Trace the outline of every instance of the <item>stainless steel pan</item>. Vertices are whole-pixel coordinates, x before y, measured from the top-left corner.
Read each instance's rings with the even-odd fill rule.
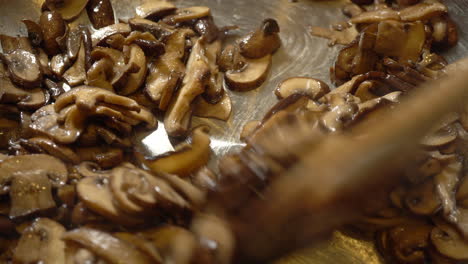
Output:
[[[270,17],[274,18],[280,23],[283,46],[274,56],[273,67],[268,80],[260,89],[245,93],[231,93],[234,105],[234,110],[229,122],[196,119],[195,122],[209,123],[212,128],[213,139],[211,145],[217,157],[242,146],[239,137],[240,130],[245,122],[256,119],[260,119],[265,113],[276,101],[273,90],[280,81],[286,78],[296,76],[307,76],[317,78],[329,83],[329,69],[335,57],[339,47],[327,47],[327,40],[312,37],[308,33],[309,25],[325,26],[345,19],[340,10],[340,1],[325,2],[321,1],[300,0],[296,2],[288,0],[181,0],[175,2],[179,6],[207,5],[211,8],[217,24],[221,26],[238,25],[241,29],[236,33],[241,34],[252,29],[265,18]],[[279,260],[278,263],[364,263],[368,264],[383,263],[370,241],[353,238],[337,231],[331,240],[296,253]],[[25,35],[26,31],[20,19],[39,19],[41,0],[0,0],[0,34]],[[466,18],[468,7],[468,1],[462,0],[451,0],[446,3],[449,7],[451,16],[459,26],[460,40],[458,45],[445,54],[448,60],[453,61],[466,55],[468,50],[468,22]],[[161,126],[157,132],[142,136],[142,145],[149,153],[158,154],[171,149],[171,145]],[[143,0],[112,0],[116,17],[125,19],[133,16],[135,7],[140,4]],[[89,23],[86,15],[82,15],[74,23]]]

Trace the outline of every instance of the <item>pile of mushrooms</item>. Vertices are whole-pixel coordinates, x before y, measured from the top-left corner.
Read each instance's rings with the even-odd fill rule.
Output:
[[[23,21],[28,33],[27,37],[0,35],[0,113],[0,263],[230,263],[234,250],[234,238],[227,222],[204,208],[207,194],[217,186],[217,176],[206,167],[211,157],[209,126],[190,127],[192,116],[229,120],[232,108],[229,92],[224,89],[224,79],[231,90],[246,91],[260,87],[267,77],[273,53],[280,47],[279,26],[274,19],[266,19],[259,28],[242,37],[232,46],[224,44],[226,34],[237,27],[218,28],[213,19],[210,8],[203,6],[179,8],[167,1],[148,1],[136,8],[134,17],[127,20],[116,20],[111,0],[46,0],[42,2],[40,19]],[[143,131],[155,131],[158,127],[159,118],[163,123],[168,135],[182,141],[173,151],[154,157],[146,157],[134,148],[135,135]],[[87,15],[92,25],[77,25],[72,22],[83,13]]]

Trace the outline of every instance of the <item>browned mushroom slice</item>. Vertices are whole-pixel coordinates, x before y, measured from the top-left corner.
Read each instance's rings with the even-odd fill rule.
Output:
[[[457,131],[450,127],[445,127],[424,137],[421,142],[422,145],[428,147],[438,147],[449,144],[450,143],[454,141],[457,137]]]
[[[113,93],[109,91],[99,88],[87,86],[81,86],[75,88],[64,94],[59,97],[53,106],[56,111],[60,111],[64,108],[71,104],[75,104],[79,109],[88,110],[95,109],[97,104],[101,102],[111,104],[122,107],[126,109],[139,112],[141,107],[133,100],[126,97],[120,96]]]
[[[82,84],[86,79],[85,57],[85,50],[84,43],[81,43],[79,51],[76,60],[72,66],[63,74],[63,78],[67,81],[69,85],[73,87],[74,86]]]
[[[263,84],[267,78],[271,66],[272,60],[271,54],[259,59],[246,59],[246,64],[241,70],[237,71],[230,71],[226,72],[225,79],[226,83],[231,90],[238,91],[248,91],[257,88]]]
[[[436,192],[440,198],[442,202],[443,215],[445,216],[448,221],[457,222],[456,202],[455,193],[458,186],[459,180],[460,175],[462,170],[462,163],[458,161],[453,161],[447,165],[441,172],[434,177],[434,183],[436,188]]]
[[[87,78],[85,84],[91,86],[102,88],[110,91],[114,91],[113,87],[109,80],[113,74],[113,66],[112,61],[108,58],[104,58],[95,62],[87,72]]]
[[[33,138],[31,138],[27,140],[28,144],[31,144],[38,148],[42,150],[46,153],[50,155],[58,158],[66,162],[67,162],[75,164],[79,163],[80,161],[79,157],[73,152],[73,150],[66,146],[57,144],[51,140],[47,138],[37,137]]]
[[[15,83],[20,86],[26,88],[37,88],[40,84],[42,80],[42,73],[40,64],[36,56],[32,53],[24,50],[18,49],[6,54],[4,54],[3,58],[5,63],[7,64],[10,75],[10,79]]]
[[[41,71],[44,75],[51,76],[52,76],[52,72],[50,67],[49,66],[49,58],[48,56],[42,48],[38,48],[37,51],[37,57],[41,70]]]
[[[33,48],[31,45],[31,43],[27,37],[13,37],[1,34],[0,35],[0,43],[2,46],[3,53],[8,53],[18,49],[27,50],[25,51],[33,52]]]
[[[43,40],[43,35],[41,27],[36,22],[29,20],[24,19],[22,21],[25,25],[27,29],[28,33],[28,37],[31,42],[32,45],[37,47],[41,45]]]
[[[162,257],[154,244],[147,240],[142,236],[138,234],[127,233],[121,232],[120,232],[112,234],[116,237],[132,245],[152,259],[155,263],[163,263],[163,261]]]
[[[80,164],[75,166],[74,169],[83,177],[106,177],[108,178],[112,176],[110,176],[111,170],[101,170],[101,169],[97,163],[86,161],[85,162],[81,162]]]
[[[81,161],[89,161],[96,162],[100,167],[105,168],[111,168],[123,162],[123,150],[119,148],[107,147],[84,147],[76,148],[76,153],[80,158]]]
[[[77,243],[81,246],[86,248],[109,263],[129,263],[148,264],[153,263],[150,257],[148,257],[133,246],[133,245],[119,239],[107,233],[89,228],[80,228],[68,232],[63,235],[63,240]]]
[[[210,8],[209,8],[205,6],[191,6],[193,7],[181,8],[177,9],[173,15],[168,16],[163,19],[163,21],[169,24],[175,24],[200,18],[208,16],[211,14]]]
[[[209,82],[211,70],[204,52],[205,52],[200,38],[193,47],[188,61],[186,74],[182,82],[182,86],[176,94],[164,118],[164,124],[169,136],[183,136],[187,131],[191,118],[192,104],[196,97],[204,92],[207,84]]]
[[[66,69],[70,66],[72,62],[70,60],[65,54],[58,54],[54,56],[53,56],[50,61],[50,68],[53,74],[54,74],[58,77],[61,78]]]
[[[53,10],[61,14],[62,18],[66,20],[72,20],[79,16],[86,6],[88,2],[88,0],[84,0],[62,1],[54,1],[46,0],[44,4],[47,9]]]
[[[56,264],[65,263],[65,243],[61,238],[65,232],[65,228],[60,224],[47,218],[38,218],[28,227],[24,230],[20,239],[14,252],[13,259],[14,263],[47,263]]]
[[[212,16],[207,16],[209,17],[205,17],[198,19],[194,26],[194,30],[200,35],[205,38],[205,40],[209,43],[211,43],[219,38],[221,32],[215,23]]]
[[[117,208],[113,202],[114,198],[109,186],[109,178],[104,176],[105,177],[87,177],[79,181],[76,188],[78,196],[85,206],[94,212],[107,218],[119,224],[128,225],[136,225],[142,223],[144,219],[139,219],[128,216],[124,212]]]
[[[46,175],[50,178],[54,187],[62,186],[67,180],[68,172],[63,162],[51,156],[43,154],[34,154],[30,155],[11,156],[0,162],[0,170],[1,174],[0,181],[0,194],[6,194],[8,191],[8,186],[13,178],[15,173],[21,174],[20,173],[32,171],[44,171]]]
[[[270,18],[263,21],[261,26],[255,31],[250,33],[244,37],[239,40],[239,45],[241,54],[245,57],[253,59],[258,59],[266,56],[275,52],[281,45],[281,41],[278,33],[280,31],[278,23],[273,19]]]
[[[131,169],[124,167],[118,167],[112,170],[112,176],[110,179],[110,183],[109,185],[116,202],[116,205],[125,212],[132,215],[140,215],[144,213],[144,208],[136,203],[129,199],[129,193],[132,192],[138,195],[138,191],[142,191],[142,192],[146,189],[147,193],[153,194],[152,187],[146,178],[144,173],[140,173],[135,169]],[[138,184],[139,186],[147,184],[143,190],[139,190],[135,190],[135,187],[138,188]]]
[[[177,9],[175,5],[172,3],[164,1],[149,1],[145,3],[144,3],[136,8],[136,13],[138,17],[142,18],[146,18],[152,20],[157,20],[172,13]]]
[[[110,0],[89,0],[87,7],[87,13],[90,20],[94,28],[99,29],[103,27],[111,25],[115,23],[114,15],[114,11],[111,4]]]
[[[120,34],[124,36],[127,36],[131,31],[130,27],[128,24],[122,23],[116,23],[118,24],[113,24],[99,29],[92,34],[92,41],[93,47],[96,46],[104,44],[107,38],[111,36],[116,34]]]
[[[430,237],[432,243],[439,252],[445,256],[449,257],[456,260],[468,260],[468,251],[465,250],[468,246],[468,242],[453,228],[448,224],[441,221],[436,221],[437,226],[432,230]]]
[[[246,62],[244,57],[240,55],[239,47],[236,45],[227,45],[223,50],[221,54],[217,60],[217,64],[218,64],[221,71],[224,72],[231,70],[233,71],[237,71],[241,70],[244,66]]]
[[[421,3],[407,7],[399,11],[399,16],[402,21],[409,21],[411,22],[421,20],[427,20],[431,18],[448,12],[448,8],[443,4],[435,1],[430,3]]]
[[[431,178],[425,182],[415,187],[414,187],[408,191],[405,197],[405,203],[408,208],[414,213],[420,215],[432,215],[436,213],[440,208],[442,204],[440,199],[437,193],[436,187]]]
[[[351,44],[353,40],[357,37],[359,33],[358,32],[354,26],[347,27],[346,29],[338,31],[338,30],[320,27],[314,26],[310,28],[310,33],[314,36],[330,39],[329,45],[339,44],[343,45],[347,45]]]
[[[47,100],[47,98],[43,90],[39,88],[28,90],[24,90],[19,88],[12,84],[10,80],[6,77],[0,77],[0,103],[15,103],[21,108],[31,110],[37,109],[45,104]]]
[[[225,92],[221,99],[216,104],[212,104],[208,102],[202,97],[198,97],[194,102],[194,108],[193,115],[195,116],[207,118],[212,118],[219,119],[224,121],[228,120],[231,114],[232,110],[232,105],[231,100],[228,94]]]
[[[128,48],[130,49],[129,54],[129,59],[128,64],[135,64],[139,69],[137,72],[129,74],[125,86],[117,90],[118,93],[124,95],[128,95],[135,92],[139,88],[140,88],[144,81],[147,72],[146,59],[145,55],[142,49],[137,45],[133,44]]]
[[[198,208],[202,208],[206,200],[206,196],[204,192],[197,187],[192,184],[192,183],[185,180],[176,175],[164,173],[160,173],[160,177],[168,182],[173,189],[179,193],[191,203],[194,207]]]
[[[218,103],[222,98],[225,93],[223,86],[223,77],[221,73],[217,64],[217,60],[221,52],[221,42],[222,41],[218,40],[211,43],[205,43],[205,53],[209,67],[211,72],[209,81],[207,86],[205,90],[202,94],[202,97],[208,102],[212,104]],[[206,42],[206,37],[201,38]]]
[[[148,129],[157,128],[157,121],[153,114],[145,108],[141,108],[139,112],[130,111],[124,108],[103,103],[100,103],[96,108],[95,113],[96,115],[105,116],[127,123],[133,126],[135,126],[141,123],[145,122]]]
[[[49,172],[41,170],[27,172],[25,171],[13,173],[10,191],[11,209],[8,217],[12,218],[23,217],[38,212],[47,210],[55,207],[56,205],[52,195],[51,185],[47,173]]]
[[[178,147],[174,152],[170,152],[159,157],[143,161],[154,173],[162,172],[179,175],[180,176],[186,176],[207,164],[210,157],[210,139],[207,133],[207,127],[199,127],[194,130],[192,136],[192,142],[190,145],[184,144]]]
[[[46,11],[41,14],[39,24],[42,30],[44,46],[46,53],[51,56],[55,55],[60,53],[60,47],[57,41],[57,38],[62,37],[65,33],[66,29],[66,25],[62,18],[62,17],[59,13],[52,11]]]
[[[47,105],[37,110],[31,117],[32,122],[29,127],[37,133],[53,138],[56,142],[64,144],[70,144],[77,140],[77,139],[84,129],[86,119],[86,115],[79,111],[76,106],[71,106],[63,110],[61,114],[65,115],[65,119],[63,125],[58,123],[59,115],[54,109],[54,105]]]
[[[167,40],[165,53],[155,61],[151,63],[149,73],[146,82],[145,91],[149,98],[155,102],[160,110],[166,110],[169,105],[171,99],[176,88],[183,76],[185,69],[185,67],[182,61],[185,55],[186,45],[186,38],[190,36],[193,32],[185,30],[177,30]]]
[[[151,20],[140,18],[133,18],[128,21],[132,30],[136,30],[144,32],[148,32],[155,36],[158,40],[163,41],[165,41],[175,30],[171,27],[163,23],[159,23],[151,21]]]
[[[285,80],[280,83],[276,89],[275,93],[279,100],[287,97],[293,94],[302,94],[307,96],[314,100],[318,99],[330,91],[330,89],[327,84],[326,84],[320,80],[312,78],[300,77],[293,77]]]
[[[388,243],[390,247],[390,252],[398,263],[413,263],[424,262],[425,258],[425,248],[429,246],[429,236],[432,226],[423,222],[415,221],[412,221],[393,228],[388,231]]]

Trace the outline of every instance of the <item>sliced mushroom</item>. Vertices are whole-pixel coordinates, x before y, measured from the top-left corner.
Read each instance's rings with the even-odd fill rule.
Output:
[[[175,5],[172,3],[164,1],[150,1],[145,3],[144,3],[136,8],[136,13],[138,17],[153,20],[157,20],[162,18],[172,13],[177,9]]]
[[[415,221],[413,222],[405,223],[399,226],[395,227],[388,231],[388,236],[391,253],[394,255],[398,263],[423,263],[425,259],[425,249],[429,244],[429,237],[431,232],[432,226],[423,222]]]
[[[144,162],[154,173],[162,172],[179,175],[180,176],[186,176],[207,164],[210,157],[210,139],[206,127],[199,127],[194,130],[192,136],[192,142],[190,145],[184,144],[178,147],[174,152],[170,152],[154,158],[145,160]]]
[[[40,64],[36,56],[32,53],[25,50],[18,49],[4,55],[2,60],[7,64],[10,78],[13,82],[22,87],[31,89],[32,88],[37,88],[40,84],[42,80],[42,73]]]
[[[144,32],[148,32],[155,36],[158,40],[165,42],[166,39],[174,33],[174,28],[170,27],[164,23],[160,23],[154,22],[150,20],[141,18],[133,18],[128,21],[129,24],[132,30],[136,30]]]
[[[59,123],[59,114],[54,109],[54,105],[47,105],[37,110],[31,117],[32,122],[29,127],[35,132],[39,134],[44,135],[53,139],[58,143],[67,144],[75,142],[84,129],[86,117],[87,116],[80,112],[76,106],[69,106],[61,112],[65,117],[63,125]]]
[[[213,41],[217,40],[220,35],[220,31],[221,32],[214,22],[213,17],[211,16],[210,16],[198,19],[194,26],[194,30],[200,35],[205,38],[205,39],[208,43],[212,43]]]
[[[78,85],[83,84],[86,79],[85,52],[85,48],[84,43],[81,43],[80,47],[75,63],[63,74],[63,78],[67,81],[69,85],[73,87]]]
[[[84,247],[110,263],[136,263],[147,264],[153,263],[151,259],[134,247],[133,245],[119,239],[107,233],[89,228],[80,228],[68,232],[63,235],[63,240],[74,242]]]
[[[47,99],[45,94],[42,89],[38,88],[29,90],[24,90],[19,88],[12,84],[8,77],[0,77],[0,103],[16,103],[20,108],[33,110],[38,108],[42,106],[46,103]]]
[[[459,182],[459,178],[462,168],[462,163],[458,161],[454,161],[449,164],[438,174],[434,178],[434,183],[436,187],[437,194],[438,194],[442,202],[443,213],[447,220],[456,222],[457,219],[455,192]]]
[[[271,54],[259,59],[246,59],[246,64],[241,70],[237,71],[230,71],[226,72],[225,79],[226,83],[231,90],[238,91],[242,92],[251,90],[257,88],[262,85],[265,81],[268,75],[271,66],[272,60]]]
[[[146,76],[147,70],[146,58],[144,53],[142,49],[137,45],[133,44],[128,48],[130,49],[129,54],[129,60],[128,64],[136,64],[139,69],[138,71],[129,75],[126,83],[123,88],[117,90],[118,93],[124,95],[128,95],[135,92],[139,88],[140,88],[144,81]]]
[[[142,48],[145,53],[145,55],[152,57],[156,57],[161,55],[164,54],[165,50],[165,45],[154,37],[154,35],[148,32],[133,31],[124,41],[124,43],[128,45],[133,44],[135,44]]]
[[[193,115],[195,116],[207,118],[212,118],[219,119],[224,121],[228,120],[231,114],[232,110],[232,105],[231,100],[228,94],[225,92],[221,99],[216,104],[212,104],[208,102],[202,97],[198,97],[194,102],[194,108]]]
[[[131,31],[130,27],[128,24],[122,23],[116,23],[118,24],[113,24],[99,29],[92,34],[92,41],[93,47],[98,46],[104,44],[107,38],[111,36],[116,34],[120,34],[124,36],[127,36]]]
[[[65,34],[66,30],[66,25],[62,17],[59,13],[52,11],[46,11],[41,14],[39,24],[42,30],[44,46],[46,53],[51,56],[56,55],[60,52],[60,47],[58,41],[57,43],[57,38],[61,37]]]
[[[143,192],[144,190],[134,190],[139,187],[136,186],[145,184],[148,186],[144,186],[146,190],[151,195],[153,195],[151,183],[149,183],[147,178],[145,174],[137,171],[137,169],[131,169],[124,167],[119,167],[112,170],[112,176],[110,179],[110,183],[109,185],[118,206],[121,209],[125,212],[132,215],[138,215],[144,213],[144,208],[136,203],[129,199],[129,193],[133,191],[137,196],[139,191]]]
[[[177,9],[173,15],[168,16],[163,19],[163,21],[169,24],[175,24],[200,18],[208,16],[211,14],[210,8],[203,6],[191,6],[193,7],[181,8]]]
[[[209,80],[211,71],[205,55],[203,45],[200,39],[199,39],[193,48],[188,62],[186,74],[182,82],[182,86],[177,93],[165,115],[164,122],[165,128],[169,136],[182,136],[186,133],[191,117],[191,105],[197,96],[203,93]]]
[[[111,172],[110,170],[106,170],[102,171],[99,165],[93,162],[85,161],[86,162],[82,162],[74,167],[79,174],[83,177],[95,177],[110,178],[110,174]]]
[[[69,59],[65,54],[57,54],[51,58],[50,64],[50,68],[53,74],[54,74],[58,77],[61,78],[66,69],[70,66],[72,62]]]
[[[457,137],[457,132],[452,128],[450,127],[446,127],[439,130],[424,137],[421,142],[422,145],[428,147],[438,147],[446,145],[454,141]]]
[[[108,58],[104,58],[95,62],[87,72],[87,78],[85,84],[91,86],[102,88],[110,91],[114,91],[113,87],[109,80],[113,74],[113,66],[112,61]]]
[[[219,65],[219,69],[223,72],[226,72],[231,70],[234,71],[240,71],[245,65],[245,58],[241,55],[240,54],[239,47],[236,45],[227,45],[223,50],[220,56],[219,56],[217,60],[217,64]]]
[[[293,77],[285,80],[280,83],[276,89],[275,93],[279,100],[287,97],[293,94],[301,94],[306,95],[313,100],[317,100],[318,99],[330,91],[330,89],[327,84],[317,79],[312,78],[300,77]]]
[[[66,162],[76,164],[80,162],[79,157],[75,154],[73,150],[66,146],[57,144],[51,140],[47,138],[39,137],[34,137],[36,138],[31,138],[27,140],[27,144],[35,147],[50,155],[58,158]]]
[[[77,185],[77,195],[87,208],[98,214],[103,216],[119,224],[131,226],[141,224],[144,220],[131,217],[126,214],[118,208],[115,205],[113,201],[114,198],[109,186],[110,179],[104,176],[105,177],[87,177],[79,181]]]
[[[43,171],[48,176],[51,181],[53,186],[56,187],[63,185],[67,180],[68,173],[64,164],[58,159],[48,155],[42,154],[34,154],[30,155],[12,156],[3,160],[0,164],[0,170],[1,174],[0,181],[0,194],[6,194],[8,191],[8,187],[15,174],[18,174],[37,171]]]
[[[22,217],[53,208],[57,205],[56,204],[52,196],[52,187],[47,174],[48,172],[44,170],[28,171],[24,171],[13,173],[10,190],[11,207],[9,215],[10,218],[15,218]]]
[[[32,45],[37,47],[41,45],[43,41],[43,35],[41,27],[36,22],[29,20],[24,19],[22,21],[25,25],[27,29],[28,33],[28,37],[31,42]]]
[[[244,37],[240,39],[238,44],[240,48],[240,53],[245,57],[252,59],[259,59],[274,53],[281,45],[281,41],[278,33],[280,31],[278,23],[273,19],[269,18],[264,20],[259,28],[255,31],[250,33]]]
[[[408,208],[414,213],[420,215],[432,215],[436,213],[440,209],[442,205],[441,200],[437,192],[436,187],[431,178],[425,182],[415,187],[406,192],[405,199],[405,203]]]
[[[159,252],[154,244],[144,238],[140,235],[137,235],[130,233],[119,232],[117,233],[112,234],[119,239],[124,241],[132,245],[145,254],[153,260],[153,263],[163,263],[163,260]]]
[[[160,176],[161,178],[166,180],[174,190],[181,194],[182,196],[188,200],[188,202],[196,208],[202,208],[202,207],[206,201],[206,196],[204,192],[190,182],[183,179],[176,175],[164,173],[161,173]]]
[[[149,73],[146,81],[145,92],[151,100],[153,100],[161,110],[166,110],[169,105],[170,101],[177,86],[184,75],[185,67],[182,61],[185,55],[186,43],[186,38],[193,33],[185,30],[178,30],[169,37],[166,44],[166,49],[165,53],[155,61],[150,64],[149,68]]]
[[[134,100],[121,96],[115,94],[109,91],[102,89],[93,87],[85,86],[81,86],[75,88],[64,94],[59,97],[53,106],[56,111],[60,111],[71,104],[75,104],[79,109],[87,110],[91,110],[95,109],[97,104],[101,102],[116,105],[128,110],[139,112],[141,108]]]
[[[65,228],[60,224],[48,218],[38,218],[28,227],[24,230],[20,239],[19,240],[14,252],[13,259],[14,263],[45,263],[56,264],[65,263],[65,243],[61,238],[65,232]]]
[[[111,4],[110,0],[89,0],[86,8],[88,16],[94,28],[98,29],[114,24],[115,21],[114,16],[114,11]]]
[[[439,252],[445,256],[449,257],[456,260],[468,260],[468,251],[465,249],[468,248],[468,242],[454,229],[449,225],[441,221],[437,221],[437,225],[431,232],[431,242]]]
[[[45,4],[48,9],[53,10],[61,14],[62,18],[66,20],[72,20],[79,16],[86,6],[88,2],[88,0],[84,0],[62,1],[55,1],[45,0]],[[59,2],[58,4],[55,2]]]
[[[115,148],[106,146],[104,147],[84,147],[76,148],[76,153],[78,157],[79,157],[81,161],[89,161],[96,162],[100,167],[105,168],[111,168],[123,162],[123,150],[119,148]]]

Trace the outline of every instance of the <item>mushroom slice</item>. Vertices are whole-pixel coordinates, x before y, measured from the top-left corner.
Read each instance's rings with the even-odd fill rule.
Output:
[[[67,169],[63,162],[54,157],[43,154],[32,154],[30,155],[22,155],[9,157],[0,162],[0,170],[1,174],[0,181],[0,194],[6,194],[8,191],[8,186],[13,178],[15,173],[18,174],[37,171],[43,171],[49,178],[51,180],[54,187],[58,187],[64,184],[67,180],[68,174]]]
[[[56,111],[60,111],[66,107],[71,104],[75,104],[77,108],[84,110],[90,110],[95,109],[97,104],[101,102],[119,106],[125,109],[133,111],[139,112],[141,108],[135,101],[126,97],[117,95],[109,91],[99,88],[87,86],[79,86],[60,96],[56,101],[53,107]]]
[[[204,92],[207,84],[210,79],[211,71],[205,53],[202,42],[202,39],[199,39],[193,48],[188,61],[186,74],[182,82],[182,86],[179,90],[165,115],[164,120],[165,128],[169,136],[183,136],[186,132],[191,119],[191,106],[196,97]]]
[[[439,252],[445,256],[449,257],[456,260],[468,260],[468,251],[466,250],[468,247],[468,242],[453,228],[448,224],[441,221],[436,222],[437,225],[431,232],[430,238],[432,243]]]
[[[101,170],[101,169],[98,164],[94,163],[95,162],[84,161],[74,167],[79,174],[83,177],[99,177],[106,178],[104,177],[110,178],[111,176],[110,175],[111,171],[109,170]]]
[[[281,82],[278,86],[275,91],[275,95],[280,99],[285,98],[293,94],[300,94],[308,96],[311,100],[316,100],[318,99],[330,91],[330,89],[327,84],[320,80],[312,78],[302,77],[293,77],[285,80]]]
[[[63,37],[66,31],[66,24],[63,20],[62,16],[58,13],[54,11],[46,11],[41,14],[39,24],[42,30],[43,38],[43,45],[45,50],[47,54],[51,56],[56,55],[60,52],[60,47],[57,41],[58,38]]]
[[[210,139],[207,131],[207,127],[199,127],[194,129],[191,137],[192,141],[190,145],[186,144],[179,145],[174,152],[169,152],[158,157],[147,159],[143,162],[155,173],[162,172],[179,175],[185,177],[205,165],[206,165],[210,157]]]
[[[120,34],[124,36],[126,36],[131,33],[131,29],[129,25],[124,23],[116,23],[118,24],[113,24],[99,29],[92,34],[92,43],[93,47],[98,46],[104,44],[107,38],[111,36],[116,34]]]
[[[63,240],[77,243],[81,246],[86,248],[109,263],[129,263],[148,264],[153,263],[151,259],[134,247],[133,245],[119,239],[107,233],[89,228],[79,228],[66,233],[62,236]]]
[[[152,263],[163,263],[163,260],[155,245],[141,236],[142,235],[136,235],[131,233],[119,232],[117,233],[112,234],[119,239],[124,241],[132,245],[145,254],[150,257],[151,257],[154,262]]]
[[[431,178],[425,182],[419,185],[414,187],[407,192],[405,198],[405,203],[408,208],[414,213],[420,215],[432,215],[436,213],[440,208],[442,204],[440,199],[437,193],[436,187]]]
[[[118,93],[124,95],[128,95],[135,92],[139,88],[140,88],[144,81],[147,71],[146,57],[142,49],[136,44],[132,44],[129,48],[130,49],[129,54],[129,60],[128,64],[136,64],[139,69],[137,72],[129,74],[126,84],[123,88],[117,90]]]
[[[124,167],[117,167],[112,170],[109,185],[116,202],[116,205],[125,212],[132,215],[140,215],[144,212],[144,208],[130,200],[128,196],[128,192],[138,192],[135,187],[146,183],[147,185],[146,190],[151,189],[149,182],[143,182],[148,179],[146,179],[146,174],[139,172],[136,168],[132,169]],[[151,195],[153,193],[150,191]]]
[[[47,174],[48,172],[44,170],[38,170],[34,171],[25,171],[13,173],[10,191],[11,209],[8,217],[12,218],[23,217],[38,212],[47,210],[55,207],[56,205],[52,195],[52,187]]]
[[[85,161],[92,161],[97,163],[100,167],[105,168],[110,168],[116,166],[122,162],[124,153],[122,149],[118,148],[114,148],[105,146],[106,147],[86,147],[76,148],[76,153],[80,158],[80,160]]]
[[[211,14],[210,8],[205,6],[191,6],[193,7],[181,8],[177,9],[173,15],[165,17],[163,21],[169,24],[175,24],[184,22],[208,16]]]
[[[60,224],[48,218],[38,218],[29,226],[23,232],[14,251],[13,260],[16,263],[41,263],[60,264],[65,263],[65,243],[61,238],[65,232],[65,228]]]
[[[102,88],[110,91],[114,91],[113,87],[109,80],[113,73],[113,68],[112,61],[108,58],[104,58],[97,61],[91,66],[86,75],[87,77],[85,84],[91,86]]]
[[[457,218],[455,193],[458,186],[459,181],[459,177],[462,169],[462,163],[458,161],[453,161],[446,166],[441,172],[434,177],[434,183],[436,187],[436,191],[442,202],[443,214],[449,221],[456,222]]]
[[[422,145],[428,147],[438,147],[446,145],[456,140],[457,136],[457,131],[454,129],[450,127],[446,127],[439,130],[424,137],[421,142]]]
[[[67,81],[69,85],[73,87],[74,86],[82,84],[86,79],[85,55],[85,50],[84,43],[81,43],[79,51],[76,60],[72,66],[63,74],[63,78]]]
[[[152,21],[147,19],[139,18],[133,18],[128,21],[132,30],[136,30],[144,32],[148,32],[155,36],[158,40],[166,42],[165,41],[166,39],[174,33],[174,28],[171,27],[163,23],[155,22]]]
[[[38,109],[31,117],[32,122],[29,126],[33,131],[51,138],[58,143],[67,144],[75,142],[84,129],[86,119],[86,115],[79,111],[76,106],[70,106],[62,110],[60,114],[64,116],[64,124],[59,124],[60,115],[54,109],[54,105],[50,104]]]
[[[253,59],[258,59],[274,53],[279,48],[281,44],[281,40],[278,33],[280,31],[278,23],[274,19],[268,18],[263,21],[259,29],[255,31],[250,33],[244,37],[239,40],[240,53],[245,57]]]
[[[154,35],[148,32],[133,31],[124,41],[124,43],[128,45],[132,44],[136,44],[141,48],[142,48],[146,55],[152,57],[156,57],[160,55],[165,53],[165,45],[154,37]]]
[[[55,1],[45,0],[45,4],[48,9],[53,10],[61,14],[62,18],[66,20],[72,20],[79,16],[86,6],[88,2],[88,0],[84,0],[62,1]]]
[[[221,32],[214,22],[213,17],[211,16],[210,16],[198,19],[194,26],[194,30],[201,36],[205,38],[205,40],[209,43],[211,43],[219,38],[221,34]]]
[[[86,7],[88,16],[94,28],[99,29],[111,25],[115,23],[114,15],[114,11],[112,7],[112,3],[108,0],[90,0]]]
[[[19,88],[12,84],[8,77],[0,77],[0,103],[15,103],[19,108],[30,110],[34,110],[42,106],[46,103],[47,99],[46,95],[43,90],[39,88],[28,90],[24,90]]]
[[[138,17],[153,20],[157,20],[162,18],[172,13],[177,9],[175,5],[169,2],[163,1],[149,1],[141,5],[136,8],[136,13]]]
[[[27,88],[35,88],[39,86],[42,80],[42,73],[40,64],[36,56],[32,53],[25,50],[18,49],[3,55],[4,62],[7,64],[10,75],[10,79],[15,83],[22,87]]]
[[[188,200],[194,207],[198,208],[202,208],[203,204],[205,203],[206,199],[205,193],[191,183],[183,179],[176,175],[163,173],[159,176],[166,180],[174,190],[175,190]]]
[[[245,65],[245,58],[241,55],[240,54],[239,47],[236,45],[227,45],[223,50],[220,55],[217,59],[217,63],[221,71],[224,72],[231,70],[234,71],[238,71],[242,69]]]
[[[246,59],[245,66],[241,70],[237,71],[230,71],[226,72],[225,79],[226,83],[231,90],[238,91],[242,92],[251,90],[257,88],[263,84],[267,78],[271,66],[272,60],[271,54],[259,59]]]
[[[28,37],[31,42],[32,45],[36,47],[40,46],[42,43],[43,39],[43,35],[41,27],[35,22],[33,21],[24,19],[22,21],[25,25],[27,29],[28,33]]]
[[[399,263],[423,263],[425,258],[425,248],[429,246],[429,237],[431,232],[432,226],[423,222],[415,221],[410,221],[412,222],[402,224],[402,225],[395,227],[388,231],[389,246],[391,246],[390,251]]]
[[[109,185],[110,179],[104,176],[102,177],[87,177],[80,180],[76,186],[78,196],[85,206],[92,211],[109,219],[119,224],[131,226],[141,224],[144,220],[131,217],[126,214],[117,207],[114,203],[114,198]]]
[[[66,162],[73,163],[71,164],[76,164],[80,162],[79,158],[73,151],[73,150],[66,146],[57,144],[50,139],[41,137],[34,137],[36,138],[31,138],[27,140],[28,144],[31,144],[42,150],[46,153],[50,155],[58,158]]]
[[[431,18],[448,12],[448,8],[443,4],[435,1],[431,3],[421,3],[407,7],[403,9],[398,12],[401,20],[404,21],[409,21],[428,20]]]
[[[213,118],[221,120],[226,121],[228,120],[231,114],[232,110],[232,103],[230,98],[228,94],[224,93],[221,99],[216,104],[212,104],[208,102],[202,97],[199,96],[194,102],[194,108],[193,115],[195,116],[207,118]]]
[[[100,115],[104,115],[127,123],[133,126],[137,125],[143,122],[146,123],[146,127],[149,129],[156,128],[157,126],[157,121],[153,114],[148,110],[142,107],[141,106],[140,112],[137,113],[121,107],[115,106],[108,104],[101,103],[96,109],[96,114]]]

